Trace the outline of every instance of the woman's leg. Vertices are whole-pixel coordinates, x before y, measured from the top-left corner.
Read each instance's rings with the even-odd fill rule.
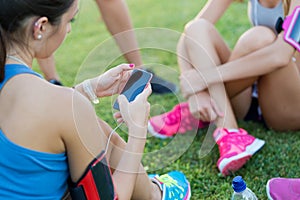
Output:
[[[235,171],[241,168],[251,156],[257,152],[264,144],[264,141],[258,139],[250,135],[244,129],[239,129],[229,100],[223,83],[217,84],[209,88],[209,94],[215,101],[224,114],[224,117],[219,117],[216,124],[218,128],[214,131],[213,135],[215,140],[218,145],[220,152],[220,157],[217,163],[219,169],[223,175],[228,175],[231,171]],[[181,55],[185,55],[186,60],[189,61],[190,65],[200,71],[204,70],[209,67],[216,69],[216,76],[218,75],[217,66],[229,60],[230,55],[230,51],[212,24],[204,20],[198,20],[189,24],[185,30],[180,48]],[[188,65],[182,61],[186,68],[187,69]]]
[[[262,110],[263,115],[266,121],[268,126],[276,130],[300,130],[300,103],[300,76],[299,72],[300,58],[298,51],[295,55],[296,61],[291,60],[288,66],[285,66],[269,74],[262,76],[258,79],[259,100],[259,104]],[[230,58],[230,61],[236,59],[263,47],[273,42],[276,38],[273,32],[266,28],[262,27],[254,27],[245,33],[239,40]],[[227,91],[230,97],[234,97],[233,106],[241,113],[241,109],[236,105],[240,105],[243,97],[245,101],[245,94],[237,95],[242,90],[254,82],[258,78],[256,77],[239,81],[231,82],[226,84]],[[242,112],[243,118],[246,113],[244,109]]]
[[[271,73],[260,78],[258,83],[259,93],[259,104],[261,108],[264,118],[268,126],[273,129],[281,131],[294,130],[300,130],[300,82],[299,69],[295,62],[291,61],[289,64]]]
[[[150,133],[157,137],[171,137],[176,134],[194,130],[198,128],[202,128],[209,124],[209,122],[203,123],[204,120],[202,114],[205,113],[196,112],[200,109],[212,114],[208,116],[204,119],[215,119],[216,115],[213,111],[211,104],[211,98],[208,91],[203,91],[196,94],[200,100],[197,103],[197,107],[192,111],[189,104],[185,102],[177,105],[170,111],[166,113],[152,117],[149,121],[148,129]],[[182,73],[196,68],[191,61],[190,56],[188,52],[189,48],[186,42],[187,38],[190,38],[198,48],[197,51],[199,51],[198,56],[202,65],[215,67],[217,64],[224,63],[228,60],[231,52],[229,48],[226,44],[213,25],[203,20],[198,20],[197,23],[193,22],[186,25],[186,30],[188,30],[195,26],[200,26],[195,28],[202,40],[200,45],[196,45],[199,43],[185,33],[183,33],[177,45],[177,56],[179,68]],[[227,127],[237,127],[235,121],[228,123]],[[224,86],[220,89],[224,91]],[[201,28],[201,31],[197,30]],[[223,91],[223,97],[225,96]]]
[[[212,67],[214,68],[218,65],[227,61],[230,55],[230,51],[228,47],[213,25],[204,19],[199,19],[201,20],[196,20],[190,23],[186,26],[185,31],[178,45],[178,60],[180,68],[183,71],[189,69],[194,68],[200,71],[207,68]],[[227,97],[226,91],[222,82],[221,84],[217,84],[209,88],[209,94],[216,102],[222,112],[224,113],[224,117],[219,117],[216,122],[218,127],[237,128],[237,124],[229,101]],[[205,95],[203,91],[201,95]]]
[[[149,179],[147,174],[142,165],[140,167],[140,171],[135,173],[138,173],[136,181],[135,188],[133,194],[132,199],[138,199],[136,200],[145,199],[161,199],[161,192],[157,185],[155,184]],[[110,144],[107,153],[107,157],[109,161],[112,171],[117,168],[117,166],[123,154],[126,144],[126,142],[117,134],[115,132],[111,138]],[[107,138],[108,138],[110,133],[112,132],[112,128],[105,122],[103,120],[99,119],[99,123],[104,133],[106,134]]]
[[[274,41],[276,37],[272,31],[267,28],[259,26],[261,27],[254,27],[246,32],[240,37],[235,46],[229,59],[229,61],[235,60],[248,54],[252,52],[262,48],[268,45]],[[257,80],[257,76],[252,78],[244,79],[245,80],[234,81],[226,83],[226,89],[228,94],[231,101],[232,106],[237,118],[240,119],[244,119],[249,110],[251,104],[252,98],[252,87],[253,83]]]
[[[300,52],[296,52],[294,57],[295,61],[296,64],[299,70],[300,73]]]

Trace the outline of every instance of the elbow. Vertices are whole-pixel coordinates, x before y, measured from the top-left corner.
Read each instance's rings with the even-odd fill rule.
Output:
[[[292,57],[293,56],[285,52],[279,51],[275,54],[274,54],[273,58],[274,58],[273,62],[275,63],[276,68],[279,68],[287,66],[291,61]]]

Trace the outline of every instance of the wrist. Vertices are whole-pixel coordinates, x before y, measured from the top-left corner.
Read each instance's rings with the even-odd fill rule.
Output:
[[[99,103],[99,100],[92,85],[92,80],[90,79],[88,79],[84,81],[78,85],[77,85],[73,88],[82,94],[89,99],[92,103],[97,104]]]
[[[147,138],[146,136],[141,136],[129,135],[128,138],[129,139],[136,141],[144,142],[148,139]]]
[[[130,138],[136,140],[142,140],[140,141],[146,140],[147,136],[147,129],[146,125],[145,127],[139,126],[141,127],[128,127],[128,133],[129,131],[128,139]]]

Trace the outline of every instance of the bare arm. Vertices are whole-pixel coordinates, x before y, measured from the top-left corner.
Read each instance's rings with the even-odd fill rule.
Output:
[[[74,92],[72,95],[72,102],[67,102],[66,106],[62,106],[65,112],[60,116],[64,119],[62,132],[62,139],[65,144],[68,157],[71,175],[72,179],[74,182],[78,180],[88,165],[99,153],[105,149],[108,133],[104,133],[105,129],[103,129],[99,123],[94,109],[88,101],[79,92]],[[124,111],[122,116],[129,128],[129,135],[128,142],[125,147],[121,158],[114,172],[113,177],[119,199],[130,199],[133,191],[138,173],[140,169],[140,165],[146,139],[147,129],[147,121],[150,108],[150,104],[146,101],[151,92],[151,88],[138,96],[134,102],[129,103],[121,99],[120,102],[120,106]],[[137,108],[141,112],[134,112]],[[67,104],[71,104],[71,106],[67,106]]]
[[[267,46],[252,53],[231,62],[226,63],[222,65],[214,71],[211,70],[204,73],[208,85],[220,82],[225,82],[240,79],[256,76],[260,76],[271,72],[281,67],[285,66],[290,62],[292,57],[295,53],[295,49],[290,45],[283,40],[283,32],[278,35],[278,36],[274,42]],[[292,0],[289,11],[289,15],[293,12],[294,8],[298,5],[300,5],[300,0]],[[216,71],[220,75],[216,77]]]
[[[214,24],[215,24],[224,13],[232,2],[234,1],[232,0],[209,0],[206,4],[201,10],[196,17],[196,19],[203,18],[209,21]]]
[[[130,76],[132,70],[134,66],[133,65],[125,64],[121,64],[111,69],[110,69],[97,77],[90,79],[91,89],[95,94],[98,98],[109,96],[120,93],[125,84]],[[89,97],[85,92],[83,88],[83,82],[75,86],[76,90],[89,99]]]
[[[101,13],[103,19],[110,33],[114,36],[117,43],[124,56],[129,63],[133,63],[137,66],[142,66],[142,61],[141,56],[138,48],[138,44],[135,35],[129,13],[128,8],[124,0],[96,0],[98,6]]]
[[[214,84],[252,77],[259,76],[269,73],[279,68],[287,65],[290,61],[295,52],[294,48],[284,41],[281,33],[273,43],[265,47],[247,55],[238,59],[226,63],[215,68],[208,68],[200,72],[195,69],[193,69],[183,73],[181,77],[181,83],[186,90],[185,92],[188,96],[194,93],[207,89],[208,86]],[[196,82],[199,84],[193,84],[192,88],[190,83],[194,83],[192,82]]]
[[[240,79],[248,78],[249,77],[260,76],[271,72],[279,68],[287,65],[290,61],[295,52],[294,48],[285,42],[282,38],[282,33],[274,43],[239,59],[232,61],[220,66],[217,70],[224,83],[225,82]],[[210,71],[208,77],[208,84],[213,84],[221,81],[218,76],[212,77],[214,72]]]

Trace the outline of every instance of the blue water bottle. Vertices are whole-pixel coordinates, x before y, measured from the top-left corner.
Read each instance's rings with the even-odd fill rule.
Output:
[[[247,186],[245,182],[241,176],[237,176],[233,179],[232,183],[232,187],[234,191],[234,194],[233,192],[231,200],[258,200],[256,196]]]

